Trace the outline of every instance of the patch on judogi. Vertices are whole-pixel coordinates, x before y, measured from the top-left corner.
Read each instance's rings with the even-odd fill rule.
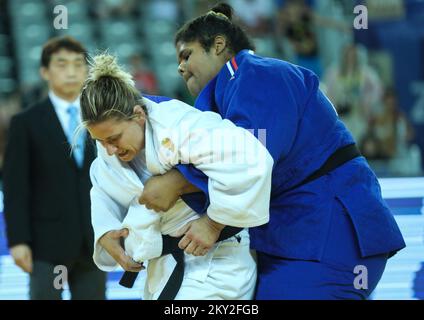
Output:
[[[175,148],[174,144],[170,138],[164,138],[163,140],[162,138],[161,144],[162,146],[172,152],[176,151],[175,150]]]

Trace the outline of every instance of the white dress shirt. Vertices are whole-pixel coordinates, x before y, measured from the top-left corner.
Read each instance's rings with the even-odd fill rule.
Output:
[[[54,92],[50,90],[48,94],[49,97],[52,103],[59,120],[64,131],[66,136],[69,130],[69,125],[70,115],[67,110],[69,106],[73,105],[74,106],[80,111],[80,96],[78,96],[76,100],[72,102],[67,101],[57,96]],[[81,122],[81,118],[79,116],[79,123]]]

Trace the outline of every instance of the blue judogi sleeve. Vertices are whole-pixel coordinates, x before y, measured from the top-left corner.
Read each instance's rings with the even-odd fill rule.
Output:
[[[172,100],[173,99],[165,96],[146,95],[143,95],[143,97],[145,97],[152,101],[157,102],[155,103],[160,103],[166,101]]]
[[[214,87],[208,86],[200,94],[209,97],[214,93],[216,106],[223,118],[229,119],[238,126],[250,130],[267,148],[274,160],[274,166],[278,164],[279,159],[288,154],[294,142],[302,109],[308,97],[318,86],[318,79],[311,73],[307,72],[281,61],[275,60],[275,66],[253,65],[247,61],[240,65],[232,80],[225,67],[219,73],[217,81],[213,81]],[[200,195],[195,198],[185,199],[186,203],[195,210],[202,207],[205,212],[208,205],[208,198],[207,189],[208,177],[193,167],[179,165],[177,169],[184,175],[187,180],[202,190],[204,198],[202,206]],[[206,103],[211,99],[199,97],[196,102],[196,107],[205,107],[197,104]]]

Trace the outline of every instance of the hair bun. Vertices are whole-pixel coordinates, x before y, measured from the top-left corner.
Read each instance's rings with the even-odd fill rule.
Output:
[[[229,5],[225,3],[220,3],[212,7],[211,11],[218,13],[224,14],[230,21],[232,20],[233,12],[233,8]]]
[[[96,81],[103,77],[112,77],[121,80],[126,83],[130,85],[135,85],[131,75],[123,70],[118,64],[115,56],[109,54],[103,53],[105,54],[100,54],[93,57],[90,62],[90,69],[88,79],[92,81]]]

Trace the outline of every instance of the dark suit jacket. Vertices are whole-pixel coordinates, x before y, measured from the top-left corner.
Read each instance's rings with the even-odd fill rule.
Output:
[[[34,106],[14,116],[11,121],[3,168],[4,176],[4,209],[9,247],[18,244],[25,243],[29,244],[33,252],[33,259],[57,263],[63,263],[70,262],[81,254],[83,247],[86,257],[91,256],[93,249],[93,234],[90,213],[90,195],[91,183],[89,177],[89,168],[95,156],[94,144],[90,141],[86,140],[84,164],[80,170],[70,152],[70,146],[49,97]]]

